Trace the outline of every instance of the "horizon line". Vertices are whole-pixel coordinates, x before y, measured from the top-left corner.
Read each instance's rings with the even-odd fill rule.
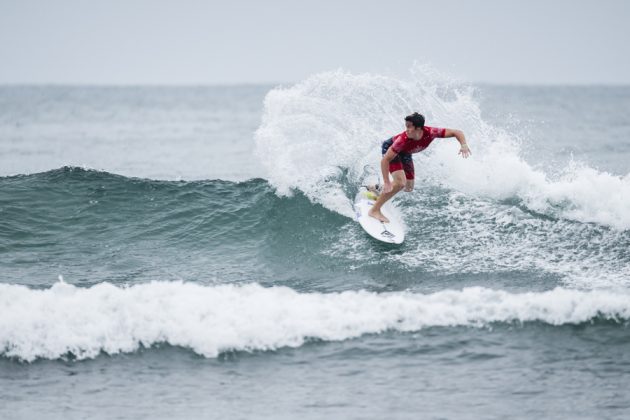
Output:
[[[185,83],[121,83],[79,82],[75,83],[59,82],[0,82],[0,87],[73,87],[96,88],[195,88],[218,87],[244,87],[291,86],[301,82],[290,81],[288,82],[235,82],[223,83],[219,82],[215,83],[206,82],[200,83],[195,82]],[[544,82],[499,82],[477,81],[464,81],[460,80],[456,84],[479,86],[504,87],[630,87],[630,82],[582,82],[566,83]]]

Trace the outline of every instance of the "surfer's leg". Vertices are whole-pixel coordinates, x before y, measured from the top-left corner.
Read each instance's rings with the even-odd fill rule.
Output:
[[[404,188],[406,181],[404,170],[397,170],[391,174],[393,179],[392,186],[392,190],[389,192],[382,192],[368,213],[370,216],[375,218],[383,222],[387,223],[390,221],[381,213],[381,207],[401,190]]]
[[[382,185],[377,184],[373,185],[367,185],[365,186],[368,191],[374,194],[378,197],[382,191]],[[389,138],[382,143],[382,154],[384,156],[393,143],[393,138]],[[392,164],[398,163],[401,164],[400,159],[397,155],[396,157],[392,162]],[[390,163],[390,171],[392,170]]]
[[[406,180],[404,190],[405,192],[409,192],[413,191],[414,184],[415,172],[412,156],[411,154],[401,154],[401,159]]]

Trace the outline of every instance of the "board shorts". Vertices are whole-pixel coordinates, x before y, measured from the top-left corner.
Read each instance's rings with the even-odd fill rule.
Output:
[[[412,155],[408,153],[401,152],[390,162],[389,167],[389,172],[392,173],[399,170],[404,170],[406,179],[409,180],[413,180],[415,176],[414,163],[413,165]],[[390,138],[382,143],[382,155],[384,155],[393,143],[393,138]]]

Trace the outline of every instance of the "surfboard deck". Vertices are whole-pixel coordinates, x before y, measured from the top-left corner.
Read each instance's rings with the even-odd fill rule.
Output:
[[[384,223],[368,215],[368,212],[374,203],[376,198],[375,194],[366,190],[366,188],[362,187],[355,197],[354,205],[355,215],[357,220],[361,226],[369,235],[378,240],[387,243],[400,244],[404,241],[405,235],[405,230],[401,215],[397,208],[389,201],[382,207],[381,212],[391,221],[388,223]]]

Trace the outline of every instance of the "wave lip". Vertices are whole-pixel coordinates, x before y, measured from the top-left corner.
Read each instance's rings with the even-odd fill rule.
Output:
[[[415,63],[407,79],[368,74],[354,74],[341,70],[316,74],[292,86],[272,89],[265,98],[262,123],[255,134],[256,152],[267,174],[266,178],[280,196],[299,190],[312,201],[342,215],[354,217],[347,187],[364,183],[369,174],[364,168],[374,168],[373,179],[379,172],[381,142],[404,129],[404,116],[416,110],[425,113],[428,125],[458,128],[465,132],[473,151],[472,159],[464,160],[457,156],[457,143],[452,140],[436,141],[427,151],[413,156],[417,167],[421,169],[417,185],[445,187],[475,197],[497,201],[516,199],[529,209],[548,216],[586,223],[595,223],[621,231],[630,230],[630,174],[616,175],[598,170],[585,163],[571,161],[557,172],[543,169],[536,161],[526,161],[522,148],[531,142],[517,131],[504,129],[485,121],[474,89],[428,67]]]
[[[349,291],[338,293],[299,293],[287,287],[265,288],[257,284],[209,286],[177,282],[155,282],[120,288],[106,282],[86,289],[60,282],[46,290],[36,290],[20,285],[0,284],[0,307],[4,315],[0,320],[0,354],[26,361],[63,358],[70,354],[77,359],[94,358],[102,352],[109,354],[129,352],[161,343],[189,348],[206,357],[213,357],[230,350],[271,350],[283,347],[299,347],[310,339],[329,341],[343,340],[390,330],[404,332],[417,331],[427,327],[480,326],[498,322],[541,322],[553,325],[578,324],[600,318],[622,322],[630,319],[630,295],[605,291],[582,291],[559,288],[547,292],[514,294],[508,292],[477,287],[426,294],[399,292],[381,294],[364,291]]]

